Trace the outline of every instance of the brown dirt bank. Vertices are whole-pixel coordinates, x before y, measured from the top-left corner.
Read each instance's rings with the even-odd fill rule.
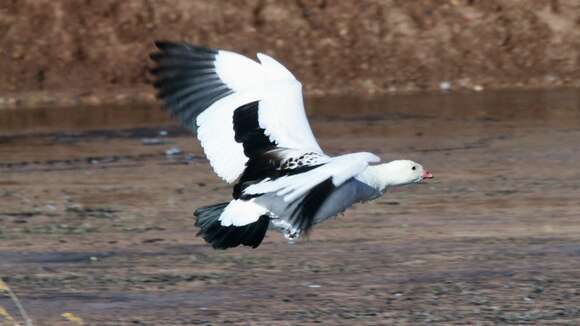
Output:
[[[580,3],[576,0],[441,0],[343,1],[307,0],[285,1],[253,0],[220,1],[158,0],[99,1],[33,0],[8,1],[0,2],[0,92],[57,91],[74,89],[80,92],[125,87],[142,86],[147,83],[147,56],[155,39],[187,40],[211,46],[232,49],[251,54],[260,51],[274,55],[290,67],[303,82],[309,94],[348,93],[377,93],[438,88],[442,81],[449,81],[452,88],[470,88],[481,85],[488,88],[575,85],[580,84]]]

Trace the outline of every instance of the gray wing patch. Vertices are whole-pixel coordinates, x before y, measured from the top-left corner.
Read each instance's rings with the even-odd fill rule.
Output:
[[[355,179],[351,179],[343,184],[331,193],[329,197],[325,200],[315,215],[313,223],[318,224],[343,212],[354,204],[360,202],[368,201],[380,197],[382,193],[362,182]]]
[[[325,199],[321,201],[312,219],[312,225],[320,223],[341,213],[354,204],[360,202],[368,201],[383,195],[379,191],[355,179],[351,179],[332,191]],[[272,193],[268,193],[256,198],[256,203],[266,208],[271,212],[272,224],[275,228],[279,229],[287,236],[293,238],[304,230],[294,223],[298,217],[290,215],[300,212],[299,207],[304,198],[301,198],[291,203],[284,202],[284,200]]]

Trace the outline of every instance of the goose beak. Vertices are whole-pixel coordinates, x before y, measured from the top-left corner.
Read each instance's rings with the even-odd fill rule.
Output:
[[[426,170],[425,169],[422,173],[422,179],[431,179],[433,178],[433,174],[430,172]]]

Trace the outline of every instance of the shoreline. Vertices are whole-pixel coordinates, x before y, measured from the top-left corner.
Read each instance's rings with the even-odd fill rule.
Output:
[[[0,94],[0,110],[13,109],[63,108],[80,106],[89,107],[128,105],[138,104],[143,105],[153,105],[157,103],[161,106],[161,102],[157,99],[153,88],[149,86],[139,86],[135,87],[127,87],[120,89],[103,89],[95,91],[82,91],[78,90],[66,91],[61,90],[51,91],[36,91],[14,92]],[[379,98],[385,96],[413,95],[422,94],[457,94],[506,91],[546,91],[576,89],[580,90],[580,82],[574,83],[550,85],[543,84],[523,85],[501,85],[493,87],[486,87],[478,85],[470,87],[462,87],[454,88],[452,83],[448,89],[443,87],[422,89],[410,86],[398,89],[386,89],[378,92],[358,91],[344,91],[330,90],[326,92],[309,91],[305,88],[304,96],[305,100],[325,98]]]

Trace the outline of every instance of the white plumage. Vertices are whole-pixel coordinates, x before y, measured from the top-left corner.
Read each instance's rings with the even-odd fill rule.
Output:
[[[256,204],[253,199],[249,200],[241,200],[237,199],[229,202],[221,214],[219,218],[220,224],[223,226],[242,226],[250,224],[256,222],[260,216],[268,213],[267,209]]]
[[[316,141],[310,127],[304,110],[301,85],[288,70],[271,57],[263,54],[257,54],[261,64],[246,57],[232,52],[219,50],[215,58],[215,66],[216,74],[224,84],[232,90],[232,94],[215,102],[197,117],[198,137],[210,163],[217,175],[229,183],[234,182],[243,172],[247,159],[243,154],[243,145],[234,141],[234,129],[229,124],[235,109],[250,102],[259,100],[259,124],[261,128],[265,129],[264,133],[281,147],[290,148],[297,148],[322,153],[320,147]],[[215,130],[220,130],[219,135]]]
[[[311,152],[323,153],[313,134],[307,119],[304,107],[302,95],[302,85],[295,80],[280,80],[271,83],[264,88],[264,94],[259,104],[259,123],[260,127],[265,129],[265,133],[273,141],[277,143],[280,147],[300,149]]]
[[[198,131],[197,136],[212,167],[216,174],[227,182],[232,184],[243,172],[248,159],[244,154],[243,145],[235,141],[235,136],[232,117],[235,109],[244,104],[256,100],[256,96],[247,96],[246,93],[235,93],[216,102],[198,116],[197,121]]]
[[[337,215],[356,202],[370,200],[382,195],[387,187],[417,182],[433,176],[418,164],[411,161],[398,161],[377,165],[381,160],[372,153],[356,153],[330,157],[324,154],[312,132],[304,108],[301,84],[288,69],[274,59],[262,53],[257,54],[259,62],[229,51],[215,50],[182,43],[158,42],[159,51],[151,55],[158,65],[152,72],[156,77],[154,84],[169,110],[181,120],[184,125],[195,132],[215,173],[229,183],[235,183],[232,202],[199,208],[195,213],[201,236],[216,248],[234,247],[241,244],[256,247],[260,244],[269,226],[276,228],[292,239],[307,231],[315,224]]]
[[[369,163],[376,163],[380,162],[380,158],[373,154],[369,153],[354,153],[331,158],[324,164],[318,167],[303,173],[281,177],[275,180],[265,180],[257,184],[247,187],[244,191],[245,194],[251,195],[269,193],[275,193],[286,202],[290,203],[300,198],[313,188],[318,185],[327,180],[332,180],[333,186],[338,187],[348,180],[355,177],[361,173],[368,167]]]

